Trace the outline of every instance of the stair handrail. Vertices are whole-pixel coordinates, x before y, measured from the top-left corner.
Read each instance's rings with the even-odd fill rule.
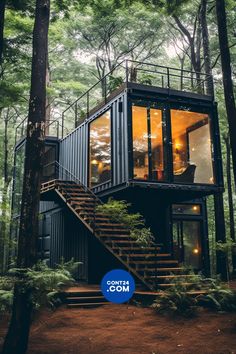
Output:
[[[93,195],[95,201],[93,209],[93,231],[95,234],[96,230],[96,219],[95,215],[97,203],[102,204],[104,204],[91,189],[84,184],[81,180],[65,167],[58,162],[57,160],[46,165],[43,166],[46,167],[53,165],[58,169],[60,174],[60,169],[66,173],[66,175],[69,175],[71,180],[82,186],[85,190],[86,191]],[[113,240],[111,240],[113,244],[117,246],[122,252],[118,254],[121,258],[122,254],[127,257],[127,262],[130,268],[130,252],[122,250],[122,247],[121,247]],[[155,248],[155,252],[157,255],[157,244],[153,242],[149,243],[152,244]],[[131,241],[131,250],[133,247],[132,242],[136,241],[129,236],[129,240]],[[135,272],[139,272],[139,270],[135,268]],[[142,274],[142,279],[143,277],[145,281],[145,277]],[[157,264],[156,263],[155,268],[157,268]],[[155,276],[157,273],[155,269],[155,271]],[[134,251],[135,250],[130,251],[133,253]],[[66,196],[66,200],[67,202],[67,198]],[[155,287],[155,282],[154,285]]]
[[[60,170],[66,173],[64,174],[67,175],[72,179],[69,180],[76,182],[81,185],[84,189],[93,195],[96,200],[103,204],[103,203],[91,189],[84,184],[81,180],[65,167],[62,165],[57,161],[54,161],[46,165],[44,165],[44,169],[46,167],[52,166],[51,165],[56,167],[60,174]],[[60,177],[60,176],[61,175],[57,176]]]

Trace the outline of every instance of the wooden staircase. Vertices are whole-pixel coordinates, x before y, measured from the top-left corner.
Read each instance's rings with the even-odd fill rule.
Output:
[[[83,287],[79,288],[74,287],[76,288],[71,288],[66,290],[64,294],[65,294],[65,298],[64,301],[68,308],[92,308],[97,307],[103,305],[109,305],[110,303],[104,297],[100,289],[98,289],[90,287]]]
[[[174,277],[182,278],[186,280],[186,276],[176,260],[172,258],[171,254],[162,252],[162,246],[153,243],[146,247],[140,246],[135,240],[130,237],[130,232],[125,226],[120,223],[116,223],[107,216],[97,211],[96,207],[102,204],[101,200],[90,190],[84,186],[73,181],[53,180],[42,184],[41,189],[41,195],[43,200],[55,200],[54,192],[61,199],[76,216],[91,232],[103,245],[115,257],[143,284],[150,290],[163,289],[171,285],[168,281]]]

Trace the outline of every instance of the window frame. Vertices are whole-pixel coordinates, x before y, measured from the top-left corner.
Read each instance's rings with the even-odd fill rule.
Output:
[[[166,156],[166,144],[165,133],[166,135],[165,128],[166,124],[165,123],[165,108],[163,102],[159,102],[143,100],[130,100],[130,133],[129,131],[130,138],[130,163],[131,173],[130,175],[132,180],[146,182],[166,182],[167,177],[166,170],[167,159]],[[147,132],[148,162],[148,179],[142,179],[134,177],[134,161],[133,138],[133,120],[132,107],[134,106],[145,107],[147,110]],[[162,180],[158,181],[152,177],[152,154],[151,131],[151,109],[161,110],[162,120],[162,138],[163,154],[164,176]]]
[[[88,164],[87,169],[88,173],[87,180],[87,184],[89,188],[93,189],[108,183],[112,183],[113,179],[113,120],[112,107],[110,106],[108,107],[106,107],[106,109],[98,114],[98,115],[89,121],[88,128]],[[92,123],[107,113],[108,111],[110,114],[110,150],[111,148],[110,163],[111,168],[110,171],[110,176],[109,180],[105,181],[106,182],[99,183],[93,186],[90,183],[90,175],[91,171],[90,156],[90,131],[91,123]]]
[[[197,186],[202,186],[202,185],[211,187],[212,186],[216,186],[217,184],[218,176],[217,178],[216,159],[215,145],[216,143],[213,128],[213,115],[210,107],[208,106],[198,107],[195,105],[189,104],[183,105],[179,105],[179,106],[174,103],[172,103],[169,107],[169,119],[167,124],[169,125],[170,137],[170,152],[172,156],[171,166],[170,173],[171,171],[171,176],[170,176],[172,183],[180,185]],[[185,182],[183,183],[174,181],[173,155],[172,129],[171,116],[171,110],[191,111],[191,112],[207,114],[208,116],[208,120],[210,136],[211,140],[212,166],[214,182],[212,183],[189,183]],[[191,126],[187,131],[187,143],[188,141],[188,134],[191,130]],[[189,148],[187,145],[187,154],[189,154]],[[195,124],[197,124],[201,125],[201,121]]]
[[[191,186],[203,186],[209,188],[223,185],[222,184],[220,161],[217,162],[220,157],[220,150],[221,152],[220,144],[216,137],[218,130],[218,123],[214,120],[218,120],[217,113],[214,106],[214,102],[208,103],[201,102],[199,106],[197,103],[187,102],[182,103],[175,101],[165,100],[162,98],[158,99],[158,103],[156,98],[148,98],[148,99],[129,96],[128,101],[128,124],[129,168],[129,179],[138,182],[151,183],[174,184]],[[171,115],[171,109],[194,111],[192,112],[207,114],[208,116],[209,128],[211,140],[212,162],[212,166],[214,182],[212,183],[186,183],[174,181],[173,162],[173,147],[172,138]],[[148,180],[142,179],[134,178],[133,133],[132,105],[149,108],[160,109],[162,112],[162,133],[164,172],[164,179],[159,181],[150,178],[151,167],[149,162],[149,169]],[[152,154],[149,148],[148,151],[148,160],[152,160]]]

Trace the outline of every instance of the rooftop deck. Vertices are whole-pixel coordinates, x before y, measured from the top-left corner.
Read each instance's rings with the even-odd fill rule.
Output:
[[[53,136],[61,139],[94,113],[100,108],[106,104],[126,88],[141,88],[145,91],[157,91],[167,95],[178,92],[178,95],[188,97],[201,97],[201,99],[213,100],[213,97],[207,95],[207,83],[211,77],[205,74],[164,66],[136,61],[124,60],[97,82],[87,91],[83,94],[64,110],[62,109],[57,114],[58,118],[53,118],[46,122],[45,133],[48,136]],[[26,116],[16,128],[16,132],[15,139],[16,143],[26,136],[27,118]]]

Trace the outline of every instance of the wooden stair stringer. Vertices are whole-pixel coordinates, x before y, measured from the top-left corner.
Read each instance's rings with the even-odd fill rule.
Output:
[[[56,193],[66,205],[74,214],[84,225],[90,232],[93,236],[95,236],[98,241],[120,262],[130,271],[132,272],[134,276],[138,278],[145,286],[151,290],[154,290],[153,285],[146,281],[144,277],[140,274],[123,259],[117,254],[115,253],[113,249],[102,240],[93,229],[84,219],[84,218],[80,216],[77,212],[70,204],[60,191],[58,188],[57,180],[54,180],[52,186],[48,188],[48,190],[42,192],[45,193],[54,190]],[[126,256],[126,254],[123,253],[123,256]],[[129,256],[127,253],[127,258]],[[59,188],[61,188],[60,185]]]

